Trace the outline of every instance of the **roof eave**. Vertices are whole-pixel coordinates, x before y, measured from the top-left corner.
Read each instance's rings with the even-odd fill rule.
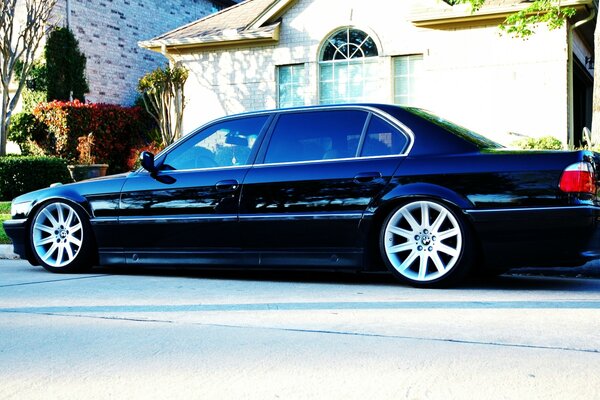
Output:
[[[264,24],[277,18],[291,5],[297,0],[280,0],[276,1],[262,13],[253,21],[247,26],[250,28],[258,28],[264,25]]]
[[[412,23],[418,27],[425,27],[430,28],[476,22],[480,23],[485,22],[499,21],[503,20],[510,15],[525,9],[531,4],[522,2],[521,4],[504,7],[485,8],[473,13],[466,12],[463,10],[433,13],[424,13],[414,14],[411,19]],[[573,7],[577,8],[587,6],[593,6],[595,0],[563,0],[560,6],[567,7]]]
[[[244,31],[233,34],[225,34],[213,35],[200,38],[168,40],[153,40],[137,42],[140,47],[156,52],[163,53],[165,48],[168,53],[175,50],[207,48],[256,45],[264,45],[273,44],[279,42],[280,32],[280,23],[274,25],[272,30],[264,31]]]

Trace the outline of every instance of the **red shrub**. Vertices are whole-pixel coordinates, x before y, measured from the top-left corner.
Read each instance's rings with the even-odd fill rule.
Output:
[[[128,171],[128,162],[131,150],[145,144],[145,134],[149,128],[147,117],[140,107],[124,107],[117,105],[94,103],[85,104],[76,100],[72,102],[65,102],[55,101],[38,105],[33,112],[34,116],[46,127],[46,133],[33,138],[36,144],[41,147],[46,154],[61,157],[75,163],[81,158],[78,149],[79,138],[92,134],[93,142],[89,155],[98,163],[108,163],[110,173]]]
[[[165,146],[159,144],[152,142],[143,146],[131,149],[130,154],[128,161],[128,169],[131,170],[136,169],[140,167],[140,156],[143,151],[149,151],[155,155],[159,153]]]

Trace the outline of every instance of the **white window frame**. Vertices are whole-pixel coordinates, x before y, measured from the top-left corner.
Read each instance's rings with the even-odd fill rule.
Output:
[[[299,63],[297,64],[288,64],[276,66],[277,82],[277,104],[278,108],[286,108],[307,105],[306,99],[307,75],[307,69],[304,63]],[[281,100],[281,89],[283,85],[288,87],[292,93],[298,91],[298,96],[292,99],[291,103],[282,104]],[[290,83],[281,83],[281,72],[288,69],[292,75]],[[295,74],[299,73],[301,70],[303,75],[299,80],[295,80]]]
[[[423,95],[422,89],[423,87],[423,66],[424,58],[423,54],[411,54],[407,55],[398,55],[392,57],[392,70],[393,92],[393,100],[394,104],[410,106],[420,106],[420,100]],[[397,60],[401,59],[407,61],[407,74],[400,74],[397,67]],[[399,87],[398,83],[400,79],[403,79],[403,85],[407,85],[407,95],[399,94]],[[411,61],[420,61],[420,67],[416,71],[412,69]],[[412,84],[416,81],[416,85]]]

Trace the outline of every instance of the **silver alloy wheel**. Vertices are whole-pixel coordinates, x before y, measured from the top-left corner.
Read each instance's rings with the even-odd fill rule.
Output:
[[[447,274],[456,264],[460,257],[463,246],[463,234],[460,225],[453,213],[441,204],[429,201],[416,201],[407,204],[397,210],[389,219],[385,227],[384,235],[384,247],[388,260],[397,272],[408,279],[419,282],[426,282],[438,279]]]
[[[42,262],[52,267],[63,267],[67,266],[73,262],[81,250],[83,241],[83,226],[78,214],[70,205],[60,202],[55,202],[44,206],[37,214],[33,222],[32,233],[32,241],[34,250]]]

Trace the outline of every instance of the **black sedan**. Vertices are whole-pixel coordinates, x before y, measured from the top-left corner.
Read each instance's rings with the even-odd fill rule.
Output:
[[[20,256],[53,272],[79,272],[93,265],[170,265],[216,268],[292,268],[371,271],[388,270],[401,280],[420,287],[445,286],[456,283],[471,272],[497,273],[513,267],[540,265],[578,265],[600,256],[598,183],[600,155],[588,151],[540,152],[510,151],[493,142],[423,110],[389,105],[363,104],[275,110],[230,116],[205,125],[158,154],[142,153],[142,168],[134,172],[44,189],[17,197],[12,203],[12,219],[3,224]]]

